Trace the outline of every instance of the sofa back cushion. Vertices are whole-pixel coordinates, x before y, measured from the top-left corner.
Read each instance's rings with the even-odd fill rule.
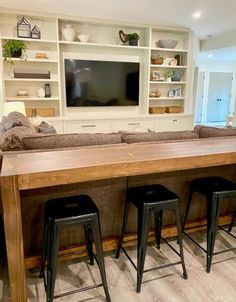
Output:
[[[175,140],[190,139],[194,139],[199,138],[199,136],[197,132],[193,131],[175,131],[177,132],[171,131],[167,131],[165,132],[160,132],[154,133],[156,132],[145,133],[141,133],[137,134],[135,133],[123,134],[122,138],[124,142],[129,144],[133,143],[142,142],[161,141]]]
[[[22,126],[18,126],[9,130],[2,135],[1,134],[0,141],[0,149],[4,151],[23,150],[24,148],[24,146],[22,144],[22,137],[34,135],[36,135],[35,130],[31,130],[33,129],[28,127]]]
[[[199,137],[202,138],[216,137],[229,136],[236,136],[236,127],[232,128],[221,128],[206,126],[201,126],[199,125],[195,127],[196,131],[199,133]]]
[[[122,143],[121,134],[116,133],[114,134],[102,134],[104,133],[90,134],[80,133],[78,134],[66,134],[44,135],[36,135],[28,137],[22,137],[22,143],[25,149],[29,150],[40,149],[48,149],[65,148],[72,147],[87,146],[96,145],[117,144]]]

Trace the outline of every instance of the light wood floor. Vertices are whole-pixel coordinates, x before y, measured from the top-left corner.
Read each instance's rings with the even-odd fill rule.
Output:
[[[236,251],[232,251],[214,256],[213,261],[212,270],[210,274],[205,273],[205,254],[188,239],[184,236],[184,250],[185,258],[188,274],[188,280],[182,279],[182,271],[180,265],[159,271],[154,271],[144,274],[144,281],[142,285],[141,293],[137,294],[135,290],[136,284],[136,272],[122,251],[119,259],[115,259],[113,255],[106,255],[105,261],[108,283],[112,302],[144,302],[232,302],[236,302]],[[76,260],[59,263],[58,267],[58,272],[55,291],[57,294],[74,289],[81,286],[91,285],[100,280],[97,265],[91,266],[85,263]],[[178,260],[177,256],[164,242],[159,253],[152,245],[148,247],[145,269],[174,260]],[[45,295],[42,280],[38,278],[38,270],[27,272],[28,290],[29,302],[45,302]],[[105,301],[103,289],[99,288],[57,299],[54,301],[63,302],[94,302]],[[224,249],[229,246],[236,246],[236,241],[222,231],[217,234],[216,246],[216,250]],[[6,302],[10,301],[6,270],[2,270],[0,285],[0,301]],[[193,234],[201,243],[205,244],[205,232],[197,232]],[[134,260],[137,254],[135,249],[128,249]],[[174,240],[170,240],[177,249],[179,247]],[[236,236],[236,226],[233,231]]]

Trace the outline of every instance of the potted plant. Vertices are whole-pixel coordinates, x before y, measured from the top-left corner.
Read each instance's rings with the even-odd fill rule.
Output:
[[[26,46],[26,45],[24,41],[16,40],[8,40],[3,47],[3,55],[4,59],[12,63],[11,57],[12,58],[21,58],[22,56],[24,50],[25,52]]]
[[[139,37],[138,33],[134,32],[135,33],[127,34],[127,36],[129,44],[130,45],[134,46],[138,46],[138,43]]]
[[[172,80],[173,75],[174,75],[173,71],[169,71],[167,72],[166,73],[166,80],[167,82],[171,82]]]

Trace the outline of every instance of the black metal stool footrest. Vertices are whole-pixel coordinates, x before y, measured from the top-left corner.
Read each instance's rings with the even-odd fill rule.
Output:
[[[103,286],[102,282],[101,284],[93,285],[86,287],[78,289],[75,289],[75,290],[63,293],[62,294],[53,296],[53,299],[55,299],[63,297],[74,294],[80,292],[96,288],[101,287]]]

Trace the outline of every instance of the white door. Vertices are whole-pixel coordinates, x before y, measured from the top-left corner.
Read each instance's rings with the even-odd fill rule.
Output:
[[[211,72],[209,76],[208,100],[207,105],[207,122],[222,122],[226,121],[226,117],[230,112],[230,106],[231,92],[233,75],[232,73],[218,72]]]
[[[195,117],[195,123],[200,123],[202,122],[203,108],[204,89],[205,74],[206,73],[202,71],[198,73],[197,87],[196,96],[196,100]]]

